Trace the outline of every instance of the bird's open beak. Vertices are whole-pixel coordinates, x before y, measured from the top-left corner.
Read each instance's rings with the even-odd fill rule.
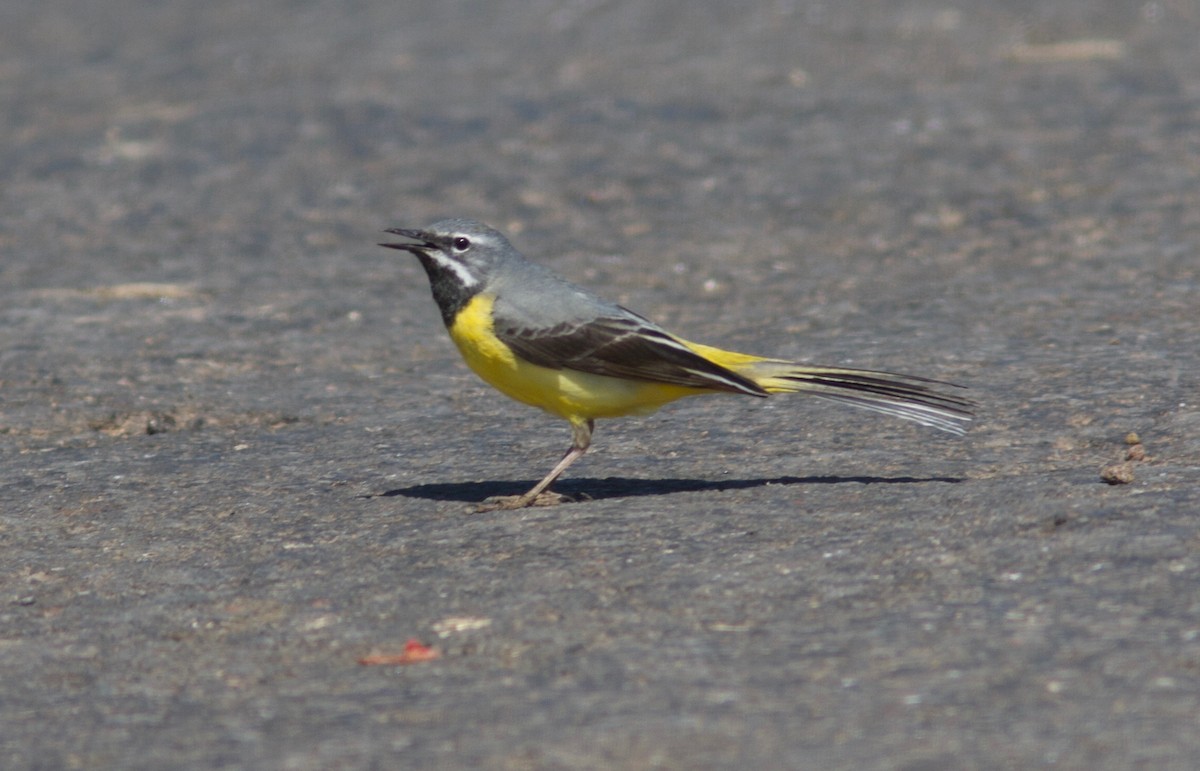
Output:
[[[388,248],[412,252],[424,251],[430,249],[438,249],[437,245],[425,231],[412,229],[393,228],[383,232],[400,236],[420,242],[421,243],[382,243],[378,245]]]

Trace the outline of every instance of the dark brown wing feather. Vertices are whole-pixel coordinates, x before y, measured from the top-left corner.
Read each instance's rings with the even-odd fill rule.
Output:
[[[651,322],[627,311],[628,315],[616,317],[606,316],[579,323],[561,323],[549,328],[533,329],[496,319],[494,331],[498,338],[526,361],[552,369],[569,369],[601,375],[760,396],[768,393],[750,379],[706,359]]]

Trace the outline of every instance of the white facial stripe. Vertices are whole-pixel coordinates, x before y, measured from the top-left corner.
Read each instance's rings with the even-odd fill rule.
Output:
[[[457,277],[463,286],[468,288],[476,286],[479,282],[477,278],[461,263],[446,256],[440,251],[436,249],[429,249],[424,252],[442,267],[454,273]]]
[[[466,236],[472,243],[472,248],[481,246],[491,248],[495,246],[495,241],[485,234],[473,233],[456,233],[450,235],[457,236]]]

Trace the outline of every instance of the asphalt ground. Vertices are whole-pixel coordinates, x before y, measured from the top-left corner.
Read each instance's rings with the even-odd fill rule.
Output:
[[[9,769],[99,768],[896,769],[1191,769],[1200,765],[1200,364],[1200,10],[1191,2],[545,2],[164,2],[7,0],[0,10],[0,766]],[[594,447],[558,487],[587,500],[551,508],[471,513],[473,501],[530,486],[568,446],[567,426],[487,390],[457,360],[415,260],[375,246],[385,227],[420,227],[446,215],[480,218],[506,231],[526,254],[695,340],[776,356],[921,374],[969,385],[980,415],[964,439],[802,398],[690,400],[650,417],[600,423]],[[410,638],[435,648],[435,660],[391,664]]]

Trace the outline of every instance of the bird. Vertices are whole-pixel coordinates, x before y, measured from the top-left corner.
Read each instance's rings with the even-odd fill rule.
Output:
[[[731,351],[685,340],[645,317],[573,283],[521,254],[500,231],[472,219],[443,219],[422,229],[392,228],[383,232],[406,239],[378,245],[414,254],[428,276],[433,297],[450,336],[469,368],[488,384],[512,399],[541,409],[570,423],[572,444],[551,471],[524,494],[489,498],[480,510],[550,505],[572,499],[548,491],[552,484],[589,449],[596,420],[648,414],[679,398],[709,394],[737,394],[761,398],[780,393],[803,393],[911,421],[960,436],[972,419],[975,403],[961,394],[962,386],[926,377],[871,370],[811,365]]]

